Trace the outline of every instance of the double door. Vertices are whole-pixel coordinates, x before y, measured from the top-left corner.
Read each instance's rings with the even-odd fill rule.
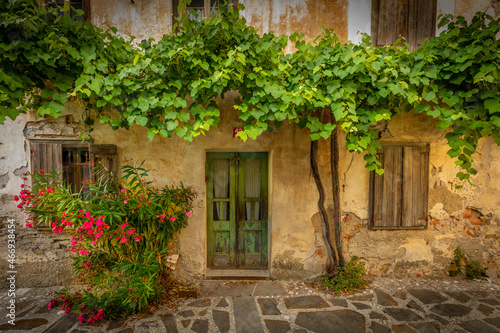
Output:
[[[254,269],[267,268],[268,260],[268,153],[257,152],[259,153],[207,153],[206,175],[207,187],[207,201],[208,267],[213,268]]]

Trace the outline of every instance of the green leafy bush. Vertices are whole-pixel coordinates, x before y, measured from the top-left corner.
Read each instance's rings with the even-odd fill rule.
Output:
[[[119,37],[113,27],[105,31],[84,20],[73,20],[67,15],[57,15],[58,9],[41,7],[35,0],[13,1],[0,1],[0,63],[0,124],[8,117],[12,119],[29,109],[37,110],[39,116],[61,117],[64,104],[73,96],[86,106],[85,122],[90,132],[94,123],[108,124],[114,129],[123,128],[128,129],[135,124],[147,128],[147,135],[151,140],[157,135],[168,137],[175,135],[190,141],[217,125],[221,118],[219,106],[214,100],[230,91],[238,91],[241,96],[233,100],[244,128],[237,136],[245,140],[280,127],[285,120],[309,131],[311,140],[330,137],[338,122],[346,137],[346,149],[352,152],[365,153],[366,168],[383,173],[376,149],[380,148],[379,133],[370,125],[382,120],[387,120],[403,112],[423,113],[436,119],[436,126],[445,132],[450,147],[448,154],[462,170],[456,175],[463,181],[478,172],[472,166],[479,139],[490,136],[500,146],[499,87],[500,77],[498,43],[500,19],[478,12],[469,22],[462,17],[444,16],[438,26],[445,31],[426,41],[412,53],[407,44],[396,42],[396,46],[374,47],[368,35],[358,44],[340,41],[333,31],[327,29],[318,36],[308,36],[312,41],[307,43],[303,35],[277,36],[271,32],[262,35],[230,6],[219,5],[219,15],[201,21],[189,20],[187,12],[176,20],[181,29],[157,41],[147,40],[136,43]],[[320,114],[319,109],[327,111],[330,119],[326,122]],[[291,46],[296,50],[291,54],[284,51]]]
[[[14,199],[21,201],[18,207],[30,214],[26,227],[36,227],[41,224],[50,226],[55,234],[67,230],[73,233],[71,251],[75,253],[73,260],[73,273],[82,281],[89,286],[84,292],[72,294],[66,290],[58,298],[51,302],[52,306],[62,302],[65,310],[70,309],[80,313],[79,321],[94,322],[99,319],[123,316],[142,311],[152,302],[157,301],[161,296],[163,289],[161,280],[169,274],[163,259],[169,242],[179,230],[187,225],[187,220],[193,213],[193,201],[197,193],[189,187],[166,186],[160,190],[153,187],[155,180],[148,180],[148,170],[132,162],[122,167],[124,186],[116,184],[106,170],[101,170],[96,173],[97,182],[87,184],[85,193],[73,193],[70,187],[60,182],[56,172],[46,173],[42,170],[39,174],[32,175],[33,188],[22,186],[21,194]]]
[[[366,273],[363,261],[356,257],[352,257],[350,261],[343,267],[340,267],[337,275],[330,277],[326,275],[318,277],[319,280],[322,281],[322,286],[329,289],[333,290],[337,294],[343,292],[353,292],[357,291],[362,288],[366,287],[367,283],[366,278],[365,280]]]

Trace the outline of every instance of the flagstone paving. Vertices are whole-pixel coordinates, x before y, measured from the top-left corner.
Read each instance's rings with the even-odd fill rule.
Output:
[[[470,281],[447,278],[441,280],[431,279],[414,279],[404,280],[384,278],[374,278],[370,288],[350,296],[338,296],[321,292],[302,283],[289,283],[274,281],[239,282],[205,281],[200,283],[201,292],[196,300],[192,298],[181,300],[175,312],[163,307],[150,316],[101,322],[96,325],[79,324],[74,314],[66,314],[60,309],[47,310],[47,304],[56,288],[17,289],[16,294],[16,326],[7,323],[6,314],[8,297],[0,297],[0,331],[40,333],[57,332],[79,333],[102,332],[113,333],[170,332],[224,333],[233,332],[292,333],[326,332],[365,333],[405,332],[424,333],[450,332],[481,333],[500,332],[500,286],[486,281]],[[7,291],[0,291],[4,296]]]

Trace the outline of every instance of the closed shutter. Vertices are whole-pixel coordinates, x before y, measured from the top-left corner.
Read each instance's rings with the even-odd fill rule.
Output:
[[[415,50],[425,39],[429,39],[435,35],[436,13],[436,0],[372,0],[372,43],[377,46],[394,45],[394,42],[400,37],[404,37],[408,43],[411,51]]]
[[[378,46],[393,45],[396,40],[400,36],[407,37],[408,17],[408,0],[373,0],[372,21],[372,36],[374,45]]]
[[[175,31],[174,30],[173,28],[176,23],[178,23],[176,20],[176,18],[180,16],[180,14],[178,10],[179,2],[179,0],[172,0],[172,32],[177,32],[179,31],[179,28],[175,29]]]
[[[30,146],[31,164],[31,174],[37,173],[41,170],[46,170],[44,171],[49,172],[56,171],[59,175],[59,181],[63,182],[62,181],[62,143],[38,142],[31,142]]]
[[[87,21],[91,21],[91,0],[83,0],[83,5],[82,5],[84,13],[83,18],[83,19]]]
[[[424,40],[429,39],[435,36],[436,20],[436,9],[437,5],[435,0],[433,1],[417,1],[413,0],[412,2],[417,4],[412,4],[412,8],[416,8],[416,14],[409,17],[416,23],[414,27],[412,26],[409,27],[409,34],[416,36],[409,39],[410,46],[410,50],[415,50],[422,44]]]
[[[421,143],[385,143],[378,155],[384,169],[384,175],[378,175],[372,171],[370,179],[370,216],[371,226],[375,229],[391,229],[406,228],[419,229],[427,227],[428,193],[428,159],[429,145]]]
[[[402,147],[394,146],[384,147],[382,151],[379,155],[382,160],[382,164],[384,171],[384,175],[374,175],[375,186],[373,196],[374,205],[373,206],[373,215],[372,219],[374,227],[383,227],[396,228],[400,226],[401,206],[401,171]]]
[[[402,190],[403,196],[402,207],[402,227],[425,228],[427,224],[428,173],[428,145],[403,147],[403,173]]]
[[[117,146],[110,144],[100,144],[102,145],[90,144],[90,156],[92,163],[94,166],[94,171],[96,167],[100,164],[104,167],[111,172],[116,181],[118,169],[118,163]],[[94,177],[94,172],[92,174]]]

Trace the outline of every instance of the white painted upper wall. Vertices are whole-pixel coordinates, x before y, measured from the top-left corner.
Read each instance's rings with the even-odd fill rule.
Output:
[[[372,0],[349,0],[348,17],[348,39],[354,43],[360,43],[362,39],[362,33],[371,34],[371,16]]]

